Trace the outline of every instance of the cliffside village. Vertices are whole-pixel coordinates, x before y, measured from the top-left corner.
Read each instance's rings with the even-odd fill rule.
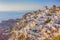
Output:
[[[47,39],[52,40],[53,37],[56,36],[60,35],[60,7],[58,7],[55,5],[54,5],[50,8],[49,9],[46,5],[44,10],[40,10],[26,13],[20,20],[20,21],[16,23],[14,27],[12,28],[11,35],[9,38],[9,40],[44,40],[45,38],[49,38]]]

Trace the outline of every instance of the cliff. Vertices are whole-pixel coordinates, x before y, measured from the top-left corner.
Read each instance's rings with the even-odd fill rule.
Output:
[[[59,35],[60,35],[60,22],[59,24],[60,20],[60,12],[56,13],[58,12],[55,13],[54,11],[53,13],[49,12],[50,11],[44,12],[47,10],[42,11],[38,10],[39,11],[29,12],[22,17],[19,22],[16,23],[11,30],[11,37],[10,35],[9,40],[46,40],[46,38],[49,38],[47,40],[53,40],[53,37],[55,37]]]

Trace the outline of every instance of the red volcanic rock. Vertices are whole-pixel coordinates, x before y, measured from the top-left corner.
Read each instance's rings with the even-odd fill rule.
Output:
[[[9,36],[10,35],[2,35],[4,34],[0,35],[0,40],[8,40]]]
[[[10,35],[2,34],[5,33],[6,30],[4,29],[0,29],[0,40],[8,40],[9,36]]]

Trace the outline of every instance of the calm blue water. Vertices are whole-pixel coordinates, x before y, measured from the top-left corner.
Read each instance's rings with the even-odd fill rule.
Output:
[[[13,19],[20,18],[26,13],[30,11],[24,11],[14,12],[16,11],[12,12],[13,11],[9,12],[0,12],[0,22],[3,20]]]

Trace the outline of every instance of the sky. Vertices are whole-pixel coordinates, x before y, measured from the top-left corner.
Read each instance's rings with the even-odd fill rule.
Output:
[[[14,11],[27,10],[37,10],[41,8],[46,5],[51,6],[55,4],[55,5],[60,6],[59,3],[60,5],[60,0],[0,0],[0,11]]]
[[[25,10],[26,11],[26,10],[38,10],[38,9],[42,9],[42,8],[47,5],[48,6],[51,7],[52,5],[54,5],[54,4],[58,6],[60,6],[60,0],[0,0],[0,23],[2,20],[15,19],[15,18],[21,18],[25,14],[25,12],[22,12],[22,13],[20,11]],[[13,12],[10,12],[10,11],[13,11]],[[19,11],[19,12],[18,11]]]

